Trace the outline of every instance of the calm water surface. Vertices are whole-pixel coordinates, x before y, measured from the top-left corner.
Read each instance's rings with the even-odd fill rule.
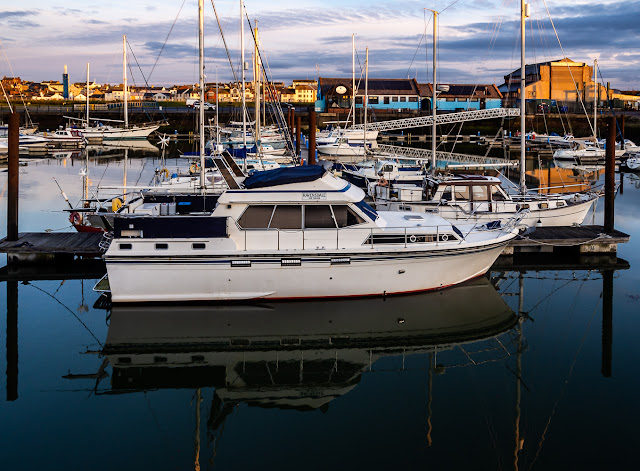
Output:
[[[603,273],[584,265],[530,269],[496,268],[485,278],[440,292],[384,299],[221,306],[145,307],[109,307],[91,290],[99,274],[36,281],[0,283],[0,372],[0,459],[1,469],[382,469],[624,469],[635,467],[640,413],[637,337],[640,332],[640,221],[640,178],[624,175],[624,191],[616,199],[616,227],[632,235],[631,242],[619,247],[620,269]],[[53,176],[74,204],[81,198],[83,159],[77,156],[32,160],[21,169],[20,231],[69,230],[65,204]],[[123,151],[106,151],[89,162],[89,175],[94,185],[121,185],[124,169]],[[132,150],[127,161],[127,183],[147,184],[158,164],[158,156],[142,158]],[[183,159],[169,159],[168,168],[187,167]],[[594,217],[601,223],[602,201]],[[3,200],[0,212],[6,222],[6,204]],[[5,185],[7,173],[0,173],[0,187]]]

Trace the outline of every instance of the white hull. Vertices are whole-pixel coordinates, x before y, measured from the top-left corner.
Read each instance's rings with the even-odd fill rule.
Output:
[[[398,210],[400,206],[412,212],[425,212],[430,213],[434,212],[444,219],[468,222],[486,223],[498,220],[505,224],[516,212],[516,203],[511,203],[511,211],[506,208],[493,211],[480,211],[468,212],[454,206],[421,204],[422,203],[393,202],[393,203],[378,205],[378,209],[393,210]],[[528,215],[521,220],[520,226],[534,227],[539,226],[545,227],[554,226],[569,226],[582,224],[589,211],[596,200],[592,199],[583,202],[557,208],[539,209],[539,203],[528,202],[530,209]]]
[[[374,296],[432,290],[454,285],[484,274],[490,267],[513,235],[507,233],[490,246],[458,248],[458,243],[441,243],[438,248],[427,250],[392,250],[366,249],[355,251],[319,254],[317,250],[264,253],[248,252],[233,255],[205,256],[190,259],[185,257],[149,258],[128,258],[120,261],[115,257],[106,257],[113,302],[135,302],[215,300],[328,298],[354,296]],[[301,266],[282,266],[281,259],[302,258]],[[231,267],[231,260],[246,260],[251,259],[252,267]],[[351,257],[351,264],[331,265],[331,258]]]
[[[319,154],[339,156],[365,156],[365,150],[364,146],[360,146],[340,145],[331,144],[327,145],[317,146],[316,148]]]
[[[87,130],[81,130],[83,136],[88,139],[118,140],[133,139],[145,139],[153,132],[159,128],[159,125],[135,126],[127,129],[112,127],[107,127],[103,130],[94,128]]]

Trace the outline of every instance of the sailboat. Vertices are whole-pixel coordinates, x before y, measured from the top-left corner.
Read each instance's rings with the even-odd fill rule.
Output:
[[[130,125],[128,119],[128,100],[127,69],[126,35],[123,35],[123,95],[124,121],[107,119],[89,119],[89,66],[87,63],[87,102],[86,119],[79,119],[83,122],[83,126],[80,130],[81,134],[88,140],[117,140],[140,139],[147,139],[149,135],[160,127],[161,123],[148,123],[139,125],[135,124]],[[123,123],[123,127],[108,123]],[[89,121],[97,121],[96,125],[91,126]],[[67,117],[72,120],[78,120],[77,118]]]
[[[481,223],[490,223],[497,221],[504,223],[521,210],[528,210],[528,215],[521,220],[521,228],[538,226],[568,226],[581,224],[598,197],[602,196],[602,192],[593,190],[588,192],[549,195],[529,193],[526,186],[525,176],[525,74],[521,72],[521,93],[520,108],[521,128],[520,137],[521,141],[519,193],[513,194],[502,188],[502,181],[497,177],[436,172],[435,157],[435,113],[434,111],[432,146],[432,174],[426,176],[421,188],[417,191],[413,188],[393,182],[382,185],[375,183],[370,191],[375,197],[375,205],[378,210],[399,210],[430,213],[436,213],[448,219],[470,221]],[[525,71],[525,18],[529,16],[528,4],[521,0],[521,71]],[[435,108],[436,88],[435,81],[436,73],[435,50],[434,46],[434,110]],[[486,171],[493,165],[476,166]],[[436,35],[436,24],[434,19],[434,39]]]

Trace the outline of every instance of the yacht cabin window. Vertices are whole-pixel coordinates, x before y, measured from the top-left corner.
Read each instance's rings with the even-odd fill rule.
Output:
[[[304,229],[340,228],[361,224],[366,222],[363,218],[346,205],[249,205],[238,220],[238,225],[244,229],[302,229],[303,213],[304,215]]]
[[[500,189],[498,186],[494,185],[492,187],[491,185],[492,199],[494,201],[505,201],[506,199],[505,195],[504,194]]]
[[[245,210],[241,217],[238,220],[238,224],[243,228],[268,228],[274,209],[274,205],[249,205]]]
[[[386,172],[393,172],[394,170],[394,169],[393,165],[389,164],[383,165],[382,172],[388,173]]]
[[[336,225],[330,205],[305,205],[304,212],[304,228],[336,228]]]
[[[469,201],[470,197],[470,193],[469,188],[468,186],[455,186],[455,200],[458,201]]]
[[[489,187],[485,185],[473,185],[472,188],[473,201],[478,202],[489,201]]]
[[[346,227],[364,223],[366,221],[352,210],[352,209],[345,205],[333,205],[332,208],[339,228]]]
[[[269,226],[269,228],[286,229],[302,229],[302,207],[298,205],[277,205]]]
[[[451,201],[452,199],[452,187],[450,186],[446,186],[444,190],[442,195],[442,199],[444,199],[448,201]]]

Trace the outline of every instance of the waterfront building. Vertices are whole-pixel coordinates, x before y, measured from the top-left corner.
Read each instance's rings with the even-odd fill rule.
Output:
[[[375,109],[420,110],[421,104],[419,86],[415,79],[368,79],[368,108]],[[340,109],[347,109],[351,108],[352,92],[352,78],[330,78],[320,77],[318,83],[316,110],[324,112]],[[357,85],[356,108],[362,108],[365,91],[365,81],[360,81]]]
[[[459,111],[501,108],[503,96],[495,84],[442,84],[438,93],[437,102],[437,109],[443,111]],[[431,103],[433,95],[432,88],[432,84],[419,84],[421,98],[421,108],[424,110],[431,110]]]

